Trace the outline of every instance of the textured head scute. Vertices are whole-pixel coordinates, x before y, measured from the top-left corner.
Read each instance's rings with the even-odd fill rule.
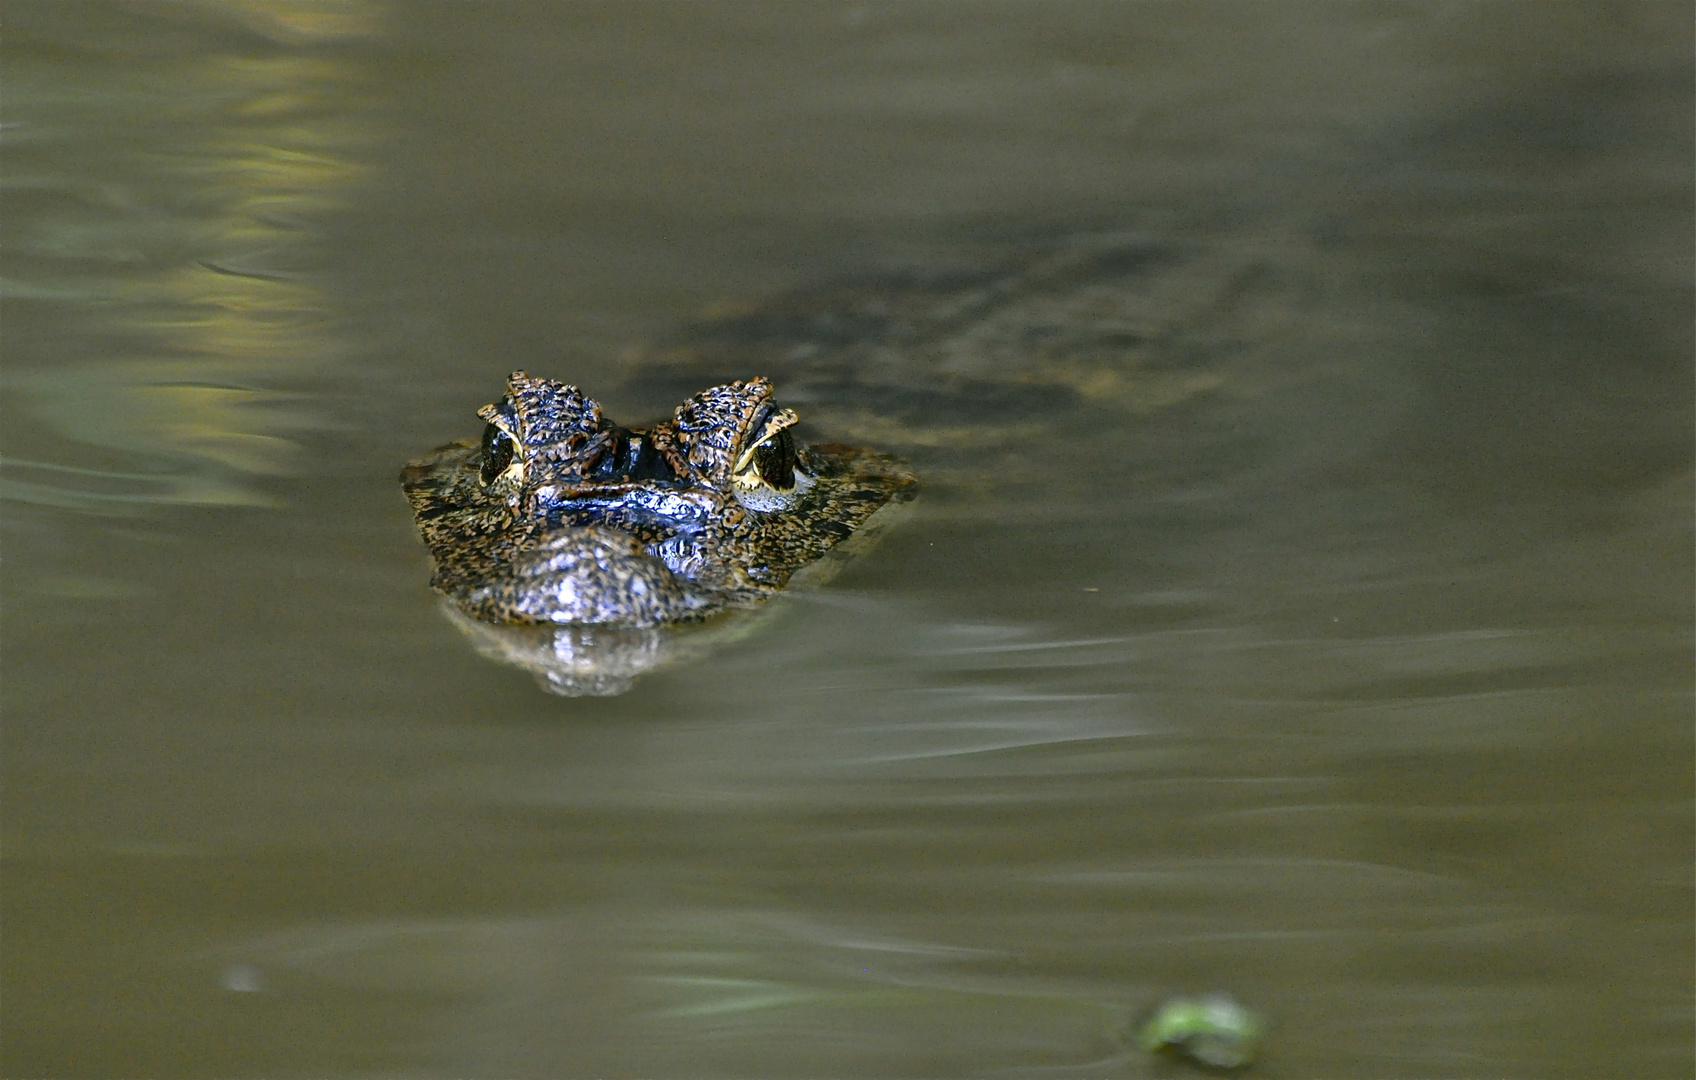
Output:
[[[582,394],[576,387],[553,380],[532,378],[522,371],[514,371],[508,381],[508,392],[501,403],[483,406],[478,415],[508,431],[518,443],[527,462],[562,467],[581,454],[586,446],[605,426],[598,403]]]
[[[717,487],[726,484],[741,443],[771,399],[773,386],[765,377],[711,387],[691,397],[675,410],[673,425],[689,465],[706,480]]]

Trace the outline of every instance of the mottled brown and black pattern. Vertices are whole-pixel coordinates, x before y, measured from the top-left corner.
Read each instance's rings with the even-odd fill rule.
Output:
[[[689,464],[705,482],[717,486],[727,483],[739,442],[772,396],[771,383],[763,377],[710,388],[694,395],[675,410],[672,427],[685,448]]]
[[[898,489],[912,482],[911,474],[893,458],[871,451],[836,445],[808,447],[800,454],[804,467],[821,481],[804,495],[797,511],[789,514],[763,514],[736,509],[728,519],[721,545],[723,562],[742,568],[756,584],[780,589],[795,572],[819,558],[837,544],[850,536],[889,501],[892,487]]]
[[[407,466],[401,478],[423,537],[437,564],[432,584],[471,617],[496,623],[651,626],[698,620],[729,609],[753,606],[862,526],[882,505],[910,496],[915,478],[899,461],[867,449],[795,445],[789,430],[798,417],[772,403],[772,385],[763,377],[711,387],[678,406],[671,420],[643,429],[617,426],[575,387],[514,372],[503,400],[478,410],[489,426],[480,442],[454,442]]]
[[[455,595],[483,580],[530,542],[533,533],[504,501],[489,499],[479,479],[480,452],[477,442],[462,440],[440,447],[421,460],[407,464],[400,477],[413,508],[416,524],[436,563],[431,585],[444,593]]]
[[[584,451],[591,441],[601,437],[608,426],[602,418],[598,404],[573,387],[551,380],[533,378],[519,370],[509,377],[509,391],[503,401],[484,406],[478,413],[481,418],[502,428],[520,444],[530,448],[530,457],[570,472],[585,455]]]

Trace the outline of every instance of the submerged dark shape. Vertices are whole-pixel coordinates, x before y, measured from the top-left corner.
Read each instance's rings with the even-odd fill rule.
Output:
[[[484,654],[526,669],[556,693],[614,693],[644,671],[702,654],[708,643],[750,629],[726,619],[698,632],[671,628],[756,604],[796,576],[819,578],[890,519],[884,507],[911,495],[914,477],[899,461],[869,450],[800,444],[793,413],[774,404],[767,380],[730,381],[749,369],[771,371],[812,422],[845,441],[888,448],[923,461],[927,481],[952,498],[935,509],[1006,523],[1034,508],[1047,526],[1099,514],[1102,501],[1151,492],[1220,490],[1219,462],[1258,463],[1287,427],[1267,400],[1329,400],[1301,384],[1346,375],[1360,359],[1352,350],[1330,366],[1313,362],[1304,320],[1323,289],[1313,246],[1299,235],[1180,244],[1140,233],[1101,233],[970,244],[941,262],[827,281],[719,312],[639,351],[619,392],[660,401],[687,399],[668,421],[645,428],[621,428],[575,388],[515,373],[505,398],[483,409],[484,439],[441,448],[402,475],[456,622]]]
[[[774,405],[770,381],[758,378],[711,387],[685,400],[669,420],[642,429],[617,426],[577,387],[513,372],[503,399],[478,411],[487,424],[481,440],[454,442],[405,467],[401,479],[437,568],[432,583],[461,612],[485,623],[574,628],[600,628],[591,638],[622,641],[635,631],[703,620],[722,612],[755,606],[855,531],[891,499],[908,497],[916,480],[898,460],[866,449],[798,444],[791,433],[797,414]]]

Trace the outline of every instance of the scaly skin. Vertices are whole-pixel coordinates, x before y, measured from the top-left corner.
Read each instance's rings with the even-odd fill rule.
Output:
[[[691,397],[666,421],[644,429],[625,429],[602,418],[598,405],[571,386],[514,372],[503,400],[478,411],[490,423],[482,442],[454,442],[407,466],[400,477],[437,568],[432,584],[472,617],[492,623],[651,626],[700,620],[726,610],[753,606],[785,585],[792,574],[853,533],[887,502],[911,497],[915,478],[899,461],[871,450],[794,444],[788,430],[796,416],[771,404],[771,384],[762,378],[716,386]]]

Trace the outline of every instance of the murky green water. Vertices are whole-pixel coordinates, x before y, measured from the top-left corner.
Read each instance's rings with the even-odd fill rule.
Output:
[[[4,12],[4,371],[4,1074],[11,1076],[1145,1076],[1175,1073],[1127,1044],[1130,1019],[1169,993],[1225,988],[1270,1016],[1259,1076],[1688,1077],[1692,1067],[1692,24],[1688,6],[510,5],[8,4]],[[704,313],[850,273],[968,265],[1107,232],[1177,253],[1150,281],[1136,379],[1102,383],[1013,354],[998,379],[1078,394],[1076,420],[1028,424],[964,395],[914,416],[864,400],[806,402],[824,435],[858,435],[909,456],[928,485],[908,520],[828,587],[787,602],[753,635],[610,699],[561,699],[478,655],[438,612],[395,473],[408,456],[466,433],[514,366],[578,382],[631,422],[656,414],[649,344]],[[886,406],[918,372],[877,373]]]

